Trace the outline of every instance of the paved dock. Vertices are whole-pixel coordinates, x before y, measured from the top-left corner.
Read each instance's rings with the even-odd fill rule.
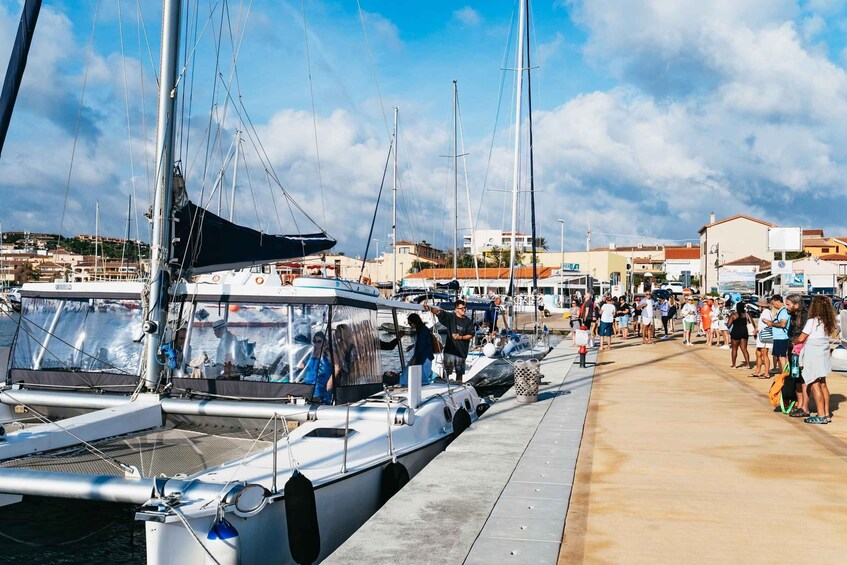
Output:
[[[593,367],[582,369],[574,361],[577,356],[567,340],[554,349],[542,363],[543,379],[538,403],[522,404],[517,402],[513,390],[509,391],[485,414],[435,459],[353,536],[324,562],[332,564],[367,563],[373,564],[418,563],[491,563],[496,561],[555,563],[559,552],[567,507],[591,386]]]
[[[730,368],[729,351],[701,346],[687,347],[675,340],[644,347],[632,340],[600,355],[580,453],[559,563],[847,563],[847,490],[843,489],[847,466],[847,417],[837,411],[847,392],[847,377],[837,372],[828,378],[835,417],[830,425],[809,425],[799,419],[773,413],[766,396],[771,381],[748,378],[749,370]]]
[[[520,405],[511,391],[409,484],[326,562],[339,563],[571,563],[842,563],[847,562],[847,491],[843,488],[847,467],[847,418],[838,411],[847,396],[847,374],[835,372],[828,378],[834,419],[830,425],[814,425],[773,412],[766,395],[771,381],[749,378],[750,370],[730,367],[729,351],[704,346],[684,347],[678,337],[646,346],[635,337],[599,354],[596,367],[578,368],[568,339],[549,355],[543,366],[545,390],[538,404]]]

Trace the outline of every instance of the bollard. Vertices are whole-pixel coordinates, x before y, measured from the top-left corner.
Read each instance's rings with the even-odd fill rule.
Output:
[[[579,347],[578,351],[580,360],[579,365],[582,369],[586,367],[586,362],[587,348],[589,341],[589,336],[587,327],[583,325],[576,331],[575,342]]]

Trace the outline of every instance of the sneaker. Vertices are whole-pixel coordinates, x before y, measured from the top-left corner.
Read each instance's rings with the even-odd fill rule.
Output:
[[[667,335],[661,338],[663,340],[667,340],[669,339],[669,335],[668,337]]]
[[[726,350],[730,349],[730,346],[726,345],[722,345],[721,347],[720,345],[720,349],[724,349]]]
[[[692,347],[695,345],[691,342],[689,342],[686,344],[690,347]]]

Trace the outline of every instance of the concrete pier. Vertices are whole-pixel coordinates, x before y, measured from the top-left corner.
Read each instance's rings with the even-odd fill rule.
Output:
[[[593,376],[593,363],[583,370],[578,367],[576,352],[567,340],[555,348],[542,363],[541,371],[544,376],[537,404],[519,404],[511,390],[431,463],[325,562],[339,564],[360,563],[393,564],[399,561],[411,563],[489,563],[497,561],[555,563],[558,554]]]

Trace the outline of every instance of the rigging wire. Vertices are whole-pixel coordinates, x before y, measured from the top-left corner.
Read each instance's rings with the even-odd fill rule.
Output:
[[[391,131],[389,125],[377,74],[372,51],[369,41],[365,23],[364,13],[362,9],[360,0],[356,0],[358,12],[368,53],[373,79],[374,80],[383,117],[386,132],[390,138],[391,136]]]
[[[132,194],[132,198],[137,199],[137,195],[134,165],[133,144],[132,130],[130,116],[129,93],[123,30],[123,24],[121,8],[121,1],[117,2],[118,21],[121,55],[121,66],[123,76],[127,131],[130,163],[130,174]],[[123,266],[128,243],[125,239],[122,249],[121,266]],[[131,218],[131,208],[128,212],[128,222]],[[129,228],[126,235],[128,241],[130,239]]]
[[[100,0],[97,0],[95,7],[86,60],[83,77],[82,92],[78,109],[74,136],[65,190],[64,201],[60,220],[59,233],[59,243],[61,243],[62,234],[64,230],[64,221],[67,208],[73,169],[74,159],[79,136],[82,113],[84,106],[85,95],[89,70],[93,49],[93,45],[100,5]]]
[[[361,283],[370,247],[371,240],[379,206],[392,153],[394,149],[394,138],[392,140],[386,160],[379,191],[369,232],[366,242],[366,246],[362,261],[358,282]]]
[[[310,53],[305,3],[305,0],[301,0],[305,49],[309,90],[311,105],[317,167],[321,204],[323,226],[327,226],[326,215],[324,193],[319,145],[318,130],[316,114]]]

